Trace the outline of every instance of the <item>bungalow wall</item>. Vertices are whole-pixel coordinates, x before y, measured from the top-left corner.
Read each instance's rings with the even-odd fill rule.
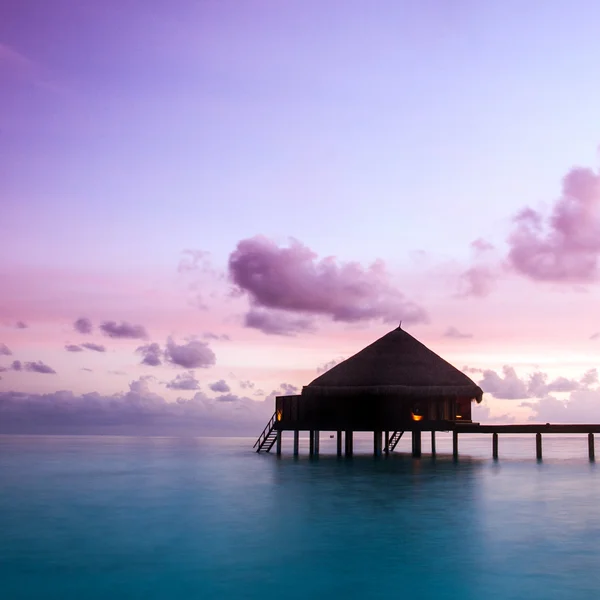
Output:
[[[391,430],[408,430],[415,426],[417,422],[423,427],[434,422],[459,420],[464,421],[471,420],[471,399],[451,397],[436,399],[427,399],[363,394],[354,396],[341,397],[302,395],[276,397],[277,427],[282,430],[311,429],[327,431],[344,430],[364,431]]]

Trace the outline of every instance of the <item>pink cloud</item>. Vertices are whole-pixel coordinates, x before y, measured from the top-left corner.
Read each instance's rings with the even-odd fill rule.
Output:
[[[104,396],[96,392],[77,395],[69,391],[59,391],[47,394],[32,394],[12,392],[0,392],[0,432],[5,433],[71,433],[145,435],[257,435],[262,429],[273,410],[272,404],[230,394],[211,399],[199,391],[190,399],[179,398],[174,402],[170,402],[158,394],[152,392],[147,379],[131,381],[128,392]]]
[[[511,265],[518,272],[532,279],[540,281],[571,282],[589,282],[597,280],[600,251],[600,176],[589,169],[577,168],[570,171],[563,180],[561,197],[555,203],[548,218],[540,212],[527,207],[514,218],[515,226],[508,240],[510,248],[508,257]]]
[[[196,379],[193,371],[189,371],[185,373],[179,374],[171,381],[166,384],[166,387],[173,390],[196,390],[200,389],[199,381]]]
[[[469,333],[464,333],[460,331],[454,326],[450,326],[444,333],[444,337],[455,339],[468,339],[473,337],[473,335]]]
[[[34,362],[24,362],[24,369],[29,372],[34,372],[44,374],[56,374],[56,371],[41,361]],[[19,368],[14,370],[20,370]]]
[[[547,373],[539,371],[533,372],[526,378],[519,377],[513,367],[504,366],[501,375],[492,370],[483,370],[483,379],[478,383],[484,392],[492,395],[498,399],[507,399],[511,400],[518,399],[543,398],[553,393],[567,393],[590,389],[598,383],[598,374],[595,369],[589,370],[579,379],[571,379],[564,377],[558,377],[549,382]]]
[[[12,355],[12,352],[5,343],[0,343],[0,355],[3,355],[8,356]]]
[[[355,262],[340,263],[333,256],[319,260],[315,252],[293,239],[289,247],[280,248],[273,241],[261,236],[239,241],[237,248],[229,257],[229,269],[230,277],[240,290],[248,294],[254,308],[262,308],[329,317],[335,321],[354,322],[378,319],[388,323],[403,320],[408,323],[423,322],[427,319],[425,310],[406,299],[391,283],[383,262],[379,260],[366,268]]]
[[[225,382],[226,381],[222,379],[209,385],[210,389],[215,392],[226,393],[230,392],[230,388],[229,385]]]
[[[103,321],[100,326],[101,331],[106,335],[112,338],[141,339],[147,338],[147,334],[146,330],[143,326],[131,324],[124,321],[120,324],[114,321]]]
[[[293,335],[303,332],[310,332],[314,331],[314,326],[311,319],[293,316],[283,311],[271,310],[260,310],[252,309],[245,315],[244,322],[246,327],[257,329],[268,335]]]
[[[83,348],[81,346],[73,344],[66,344],[65,346],[65,350],[69,352],[82,352],[83,350]]]
[[[81,346],[86,349],[97,352],[106,352],[106,347],[103,345],[90,342],[86,342],[88,343],[82,343]]]
[[[138,347],[135,352],[141,353],[143,356],[141,363],[150,366],[158,366],[162,364],[163,351],[158,343],[151,343]]]
[[[168,338],[166,346],[165,357],[169,363],[187,368],[207,368],[216,364],[216,358],[214,353],[206,343],[197,340],[193,340],[183,344],[176,344],[172,338]]]
[[[75,330],[83,334],[87,334],[91,333],[92,329],[92,324],[90,319],[82,317],[76,320],[73,325]]]
[[[495,269],[488,265],[481,265],[472,266],[461,274],[459,282],[459,292],[461,296],[484,297],[489,295],[493,289],[497,276]]]

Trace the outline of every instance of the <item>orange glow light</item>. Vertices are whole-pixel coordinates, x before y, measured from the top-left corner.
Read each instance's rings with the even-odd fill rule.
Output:
[[[276,415],[277,421],[281,421],[282,419],[282,410],[278,410],[277,413],[277,417]]]
[[[413,421],[417,421],[417,422],[422,420],[423,416],[422,415],[418,415],[413,413],[411,413]]]

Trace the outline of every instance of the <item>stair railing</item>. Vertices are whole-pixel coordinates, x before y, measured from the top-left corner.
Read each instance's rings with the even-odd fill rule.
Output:
[[[258,447],[259,451],[267,437],[273,428],[276,421],[276,412],[274,412],[271,418],[255,443],[253,447],[254,448]]]

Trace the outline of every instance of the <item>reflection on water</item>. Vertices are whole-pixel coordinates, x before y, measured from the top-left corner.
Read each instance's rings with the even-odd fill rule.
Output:
[[[0,437],[0,574],[4,598],[169,598],[259,598],[276,594],[286,598],[373,598],[382,596],[419,598],[580,599],[597,598],[600,519],[600,480],[595,464],[588,463],[584,440],[567,438],[545,442],[545,460],[536,463],[532,441],[524,437],[500,440],[501,460],[493,462],[489,438],[461,440],[461,457],[456,463],[449,455],[450,441],[438,438],[439,457],[414,460],[407,454],[409,439],[397,455],[377,460],[367,454],[373,442],[358,439],[355,448],[366,453],[349,460],[335,458],[334,442],[324,438],[319,459],[284,457],[254,454],[251,440],[148,438]]]

